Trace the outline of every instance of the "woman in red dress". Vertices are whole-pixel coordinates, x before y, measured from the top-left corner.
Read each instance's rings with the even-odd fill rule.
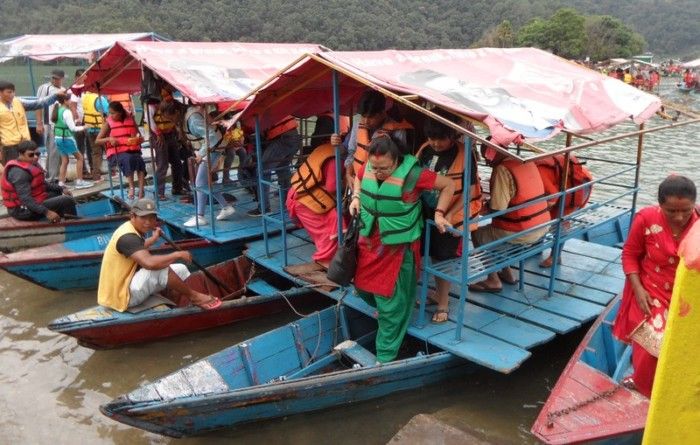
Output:
[[[686,177],[674,175],[668,177],[659,185],[658,196],[659,205],[642,209],[635,216],[622,253],[622,265],[627,278],[622,297],[622,303],[613,328],[614,335],[621,340],[632,344],[632,361],[634,370],[630,381],[638,391],[649,398],[651,392],[657,360],[666,323],[678,260],[677,251],[680,243],[698,218],[695,202],[697,194],[695,184]]]

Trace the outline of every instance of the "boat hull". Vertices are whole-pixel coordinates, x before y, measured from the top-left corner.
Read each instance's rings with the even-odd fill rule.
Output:
[[[619,306],[619,296],[595,322],[580,344],[557,382],[531,430],[537,438],[548,444],[597,443],[631,444],[640,442],[647,415],[649,400],[637,392],[618,384],[619,379],[629,371],[629,352],[623,344],[612,337],[611,327]]]
[[[108,199],[78,204],[77,209],[81,219],[63,220],[58,223],[51,223],[46,220],[32,221],[20,221],[10,217],[0,219],[0,250],[7,252],[65,242],[99,234],[107,232],[112,232],[122,223],[127,220],[128,216],[115,214],[116,210]]]
[[[365,401],[437,383],[456,376],[466,375],[475,370],[477,366],[445,352],[441,352],[368,368],[351,369],[316,377],[310,377],[291,382],[274,383],[259,389],[251,389],[203,398],[180,401],[151,406],[141,406],[134,404],[124,396],[100,407],[103,414],[117,421],[152,432],[173,437],[180,437],[200,434],[213,430],[258,421],[287,416]]]
[[[53,290],[88,290],[97,288],[103,252],[113,232],[107,232],[61,243],[23,250],[0,257],[0,268],[40,286]],[[203,239],[198,240],[176,241],[181,248],[192,253],[194,260],[206,267],[227,260],[240,253],[240,244],[235,242],[216,244]],[[153,254],[164,254],[174,251],[170,246],[162,245],[151,249]]]

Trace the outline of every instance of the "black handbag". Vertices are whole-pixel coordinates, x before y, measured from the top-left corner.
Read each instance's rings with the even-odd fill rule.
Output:
[[[359,214],[352,217],[344,238],[329,266],[327,274],[328,279],[342,286],[348,286],[354,278],[357,266],[357,246],[361,224]]]

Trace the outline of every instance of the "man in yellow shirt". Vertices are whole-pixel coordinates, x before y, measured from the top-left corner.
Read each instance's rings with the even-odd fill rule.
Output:
[[[156,207],[154,201],[147,199],[140,199],[132,205],[130,219],[119,227],[113,235],[105,251],[101,267],[98,289],[98,304],[120,311],[142,304],[149,296],[164,290],[176,296],[183,296],[202,309],[209,310],[218,308],[222,303],[220,299],[190,289],[184,281],[190,274],[185,265],[175,263],[179,261],[190,263],[193,259],[189,252],[179,250],[163,255],[152,255],[148,249],[161,237],[161,230],[157,225]],[[145,238],[148,232],[152,232],[151,237]]]

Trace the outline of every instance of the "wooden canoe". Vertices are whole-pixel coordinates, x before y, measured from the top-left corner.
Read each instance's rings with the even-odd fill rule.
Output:
[[[611,329],[621,301],[619,297],[612,302],[591,327],[562,373],[534,424],[531,431],[539,439],[548,444],[569,444],[593,441],[619,444],[640,442],[647,415],[650,400],[636,392],[618,383],[631,372],[630,349],[612,336]]]

